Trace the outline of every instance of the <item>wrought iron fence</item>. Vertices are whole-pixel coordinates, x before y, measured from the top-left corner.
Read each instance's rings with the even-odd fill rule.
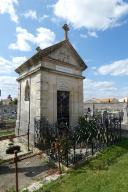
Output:
[[[43,117],[40,119],[35,118],[35,146],[43,150],[45,150],[52,159],[57,160],[67,165],[75,164],[76,162],[96,153],[96,152],[101,150],[107,146],[115,144],[121,139],[121,119],[119,118],[115,118],[110,115],[107,114],[95,116],[86,115],[84,116],[79,118],[79,120],[78,124],[74,127],[68,127],[65,122],[59,125],[57,123],[53,125],[49,124],[45,117]]]

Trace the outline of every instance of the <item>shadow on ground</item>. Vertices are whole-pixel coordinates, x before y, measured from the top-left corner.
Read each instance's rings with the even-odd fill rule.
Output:
[[[84,163],[79,165],[75,167],[75,169],[77,173],[84,172],[89,168],[89,169],[94,170],[108,170],[111,165],[117,162],[119,157],[123,156],[124,154],[128,153],[128,138],[122,138],[121,141],[120,141],[116,144],[109,147],[108,147],[102,151],[96,156],[98,157],[94,157],[92,160],[84,162]]]
[[[47,165],[42,165],[44,166],[39,165],[41,166],[30,167],[32,166],[26,167],[19,167],[18,170],[19,173],[24,173],[25,176],[30,177],[34,177],[45,171],[47,171],[49,169]],[[15,169],[13,166],[11,169],[9,165],[1,165],[0,168],[0,175],[2,174],[6,174],[15,173]]]

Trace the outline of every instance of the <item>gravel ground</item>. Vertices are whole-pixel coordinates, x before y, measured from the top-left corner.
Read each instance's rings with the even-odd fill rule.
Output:
[[[6,154],[6,149],[7,149],[9,145],[7,145],[11,142],[9,141],[11,140],[8,139],[0,141],[0,159],[5,160],[7,160],[13,158],[14,156],[13,154],[9,155],[11,154]],[[21,155],[27,154],[28,153],[27,146],[25,144],[21,143],[19,143],[19,142],[15,137],[14,141],[14,145],[19,145],[21,148],[21,152],[18,153],[18,156]]]
[[[18,162],[18,169],[19,187],[20,189],[28,186],[37,181],[38,181],[43,178],[50,174],[54,173],[55,171],[55,169],[50,168],[47,162],[43,160],[41,156],[35,156]],[[4,192],[8,189],[14,187],[15,187],[15,168],[14,164],[4,163],[6,164],[0,165],[0,192]]]
[[[124,124],[126,125],[122,124],[121,129],[122,127],[122,136],[128,138],[128,125]]]

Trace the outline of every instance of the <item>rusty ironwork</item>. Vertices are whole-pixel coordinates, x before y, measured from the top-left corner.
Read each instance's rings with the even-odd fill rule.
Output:
[[[57,118],[58,126],[62,127],[61,126],[62,123],[67,123],[68,127],[69,125],[69,93],[71,92],[67,91],[57,91]]]
[[[41,148],[39,149],[46,150],[46,151],[50,157],[56,161],[60,162],[66,165],[67,166],[71,166],[69,165],[74,164],[78,161],[88,157],[88,156],[93,155],[97,152],[110,145],[114,145],[115,144],[119,141],[121,140],[121,119],[117,118],[110,114],[105,113],[102,115],[86,115],[82,117],[80,117],[78,124],[74,127],[69,127],[67,123],[65,122],[61,123],[61,127],[57,122],[55,125],[50,125],[45,117],[43,117],[40,119],[35,118],[35,146]],[[57,144],[59,141],[59,145]],[[56,147],[59,146],[58,148]],[[57,148],[58,150],[55,149]]]
[[[14,159],[15,167],[15,171],[16,185],[16,192],[20,191],[19,190],[18,183],[18,160],[17,153],[19,152],[15,151],[14,154]]]

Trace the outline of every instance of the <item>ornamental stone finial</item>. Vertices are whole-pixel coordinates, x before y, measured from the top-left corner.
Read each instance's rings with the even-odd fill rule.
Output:
[[[62,28],[64,29],[65,33],[65,40],[68,40],[68,36],[69,26],[66,24],[64,24]]]

